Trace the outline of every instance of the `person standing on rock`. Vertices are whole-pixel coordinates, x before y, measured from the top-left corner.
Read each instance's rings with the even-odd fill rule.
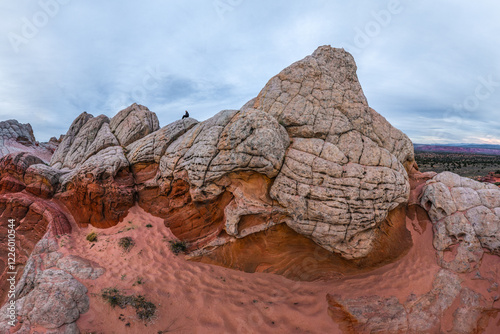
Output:
[[[182,119],[187,118],[189,118],[189,114],[187,110],[186,109],[184,116],[183,114]]]

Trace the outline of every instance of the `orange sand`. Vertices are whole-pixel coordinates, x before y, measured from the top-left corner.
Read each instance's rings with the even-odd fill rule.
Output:
[[[416,221],[407,220],[407,227],[412,233],[414,245],[407,255],[398,261],[365,274],[328,281],[296,282],[273,274],[257,273],[251,274],[216,266],[183,260],[183,255],[175,256],[169,249],[168,240],[172,240],[173,236],[160,218],[154,217],[135,205],[121,224],[108,229],[86,228],[81,230],[75,226],[72,234],[60,238],[61,252],[75,254],[94,261],[107,269],[106,273],[96,280],[83,281],[89,290],[90,310],[79,318],[77,323],[82,333],[175,333],[342,333],[327,313],[326,293],[337,294],[346,297],[378,295],[383,297],[396,296],[403,304],[410,294],[421,295],[429,291],[435,274],[439,270],[432,245],[432,231],[430,225],[420,234],[413,228],[420,229]],[[111,308],[100,296],[100,290],[107,287],[122,289],[128,294],[141,294],[157,305],[157,317],[149,322],[139,321],[130,305],[127,309]],[[498,281],[499,260],[496,256],[484,255],[489,267],[489,275]],[[128,252],[123,252],[117,243],[119,239],[126,236],[132,237],[136,245]],[[98,241],[93,245],[84,238],[92,231],[98,232]],[[489,331],[498,329],[497,319],[491,319]],[[468,284],[477,284],[463,275]],[[144,284],[136,283],[139,277]]]

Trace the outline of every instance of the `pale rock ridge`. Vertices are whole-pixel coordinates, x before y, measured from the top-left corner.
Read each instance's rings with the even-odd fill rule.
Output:
[[[108,180],[114,178],[120,170],[126,169],[129,167],[129,163],[125,156],[123,148],[119,146],[113,146],[102,150],[93,155],[84,162],[70,172],[63,175],[60,179],[62,190],[63,191],[67,189],[68,183],[76,181],[76,178],[88,179],[87,181],[92,182],[98,180]]]
[[[103,115],[102,115],[88,119],[79,130],[77,135],[73,137],[67,135],[68,140],[72,139],[71,144],[62,161],[62,168],[68,168],[73,169],[85,161],[91,156],[97,153],[101,150],[110,146],[115,146],[119,143],[109,129],[109,118]]]
[[[290,212],[292,218],[287,223],[294,230],[309,237],[328,250],[340,253],[347,258],[360,258],[368,254],[376,237],[373,229],[386,218],[388,212],[408,200],[410,190],[407,172],[414,163],[413,146],[407,136],[390,125],[384,118],[369,107],[356,75],[356,65],[351,55],[343,50],[324,46],[319,48],[311,55],[293,64],[271,79],[255,99],[246,104],[241,110],[258,109],[272,115],[285,127],[293,142],[287,152],[283,166],[271,189],[271,196]]]
[[[52,156],[50,161],[50,165],[55,168],[60,169],[64,167],[65,159],[69,152],[74,141],[80,130],[83,126],[89,119],[93,118],[93,115],[84,112],[78,116],[72,123],[66,134],[58,147]]]
[[[134,104],[129,107],[121,111],[110,120],[106,115],[100,115],[95,117],[85,112],[78,116],[72,124],[60,145],[51,158],[50,165],[58,169],[68,168],[73,169],[80,165],[92,156],[109,147],[116,146],[120,146],[124,147],[137,140],[159,129],[159,124],[156,114],[150,111],[144,106]]]
[[[159,163],[161,158],[164,154],[168,146],[181,135],[189,130],[199,122],[192,118],[187,118],[185,119],[179,120],[169,124],[162,128],[130,144],[126,148],[127,154],[127,158],[130,162],[131,165],[142,163],[152,162]]]
[[[156,114],[150,111],[147,107],[135,103],[121,111],[111,119],[109,126],[111,130],[122,146],[126,146],[139,139],[159,129],[159,122]]]
[[[450,172],[444,172],[437,175],[426,183],[421,200],[421,205],[427,210],[434,225],[434,246],[437,251],[439,264],[443,267],[451,269],[457,272],[469,272],[475,269],[483,256],[483,248],[494,254],[500,254],[500,188],[494,185],[481,183]],[[445,260],[446,253],[450,252],[456,248],[456,256],[450,261]]]
[[[63,201],[73,212],[79,225],[92,224],[96,226],[108,227],[116,224],[133,204],[135,200],[134,177],[125,154],[125,145],[153,132],[159,129],[157,116],[145,107],[135,104],[121,111],[111,119],[103,115],[95,117],[84,112],[75,120],[65,136],[63,141],[51,160],[51,166],[57,170],[61,170],[58,192],[55,196]]]
[[[224,191],[226,185],[220,185],[215,182],[230,173],[241,171],[254,171],[271,178],[276,176],[281,166],[289,140],[285,130],[275,119],[260,111],[254,110],[241,111],[231,110],[226,110],[220,112],[211,118],[197,125],[180,137],[169,146],[160,161],[160,177],[159,182],[164,192],[168,192],[172,181],[179,178],[183,179],[191,185],[191,195],[194,200],[202,200],[213,199]]]

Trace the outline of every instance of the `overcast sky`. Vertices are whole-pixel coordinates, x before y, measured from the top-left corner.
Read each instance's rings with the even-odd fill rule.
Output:
[[[257,94],[270,78],[292,63],[310,54],[320,45],[342,47],[353,54],[358,67],[358,76],[370,106],[407,134],[416,143],[500,143],[500,3],[494,0],[476,1],[454,0],[432,1],[428,0],[352,1],[331,0],[317,1],[197,0],[150,0],[146,1],[114,0],[35,0],[31,1],[1,1],[0,9],[0,120],[15,119],[32,125],[37,139],[43,141],[66,132],[72,120],[84,111],[97,115],[104,114],[110,117],[135,101],[157,113],[161,127],[181,117],[186,108],[198,120],[207,119],[222,109],[238,109]]]

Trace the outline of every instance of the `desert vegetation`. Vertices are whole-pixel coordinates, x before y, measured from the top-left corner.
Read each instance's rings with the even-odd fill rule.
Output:
[[[438,173],[445,171],[450,171],[465,177],[476,178],[488,175],[491,172],[500,172],[500,156],[479,154],[428,152],[423,152],[415,150],[415,159],[419,167],[419,170],[423,172],[430,171],[434,171]]]
[[[118,244],[124,251],[128,252],[135,244],[132,238],[130,237],[123,237],[119,239]]]
[[[169,241],[171,251],[176,255],[177,255],[180,253],[185,253],[187,249],[187,245],[186,242],[178,240],[176,241]]]
[[[86,236],[86,240],[88,240],[90,242],[96,242],[97,240],[97,236],[96,232],[92,232],[90,233]]]
[[[114,307],[118,306],[123,309],[129,305],[135,308],[138,318],[142,320],[149,320],[153,317],[156,312],[156,305],[151,302],[146,300],[144,296],[140,295],[125,295],[124,292],[116,288],[106,288],[101,291],[101,297],[110,305],[114,308]]]

